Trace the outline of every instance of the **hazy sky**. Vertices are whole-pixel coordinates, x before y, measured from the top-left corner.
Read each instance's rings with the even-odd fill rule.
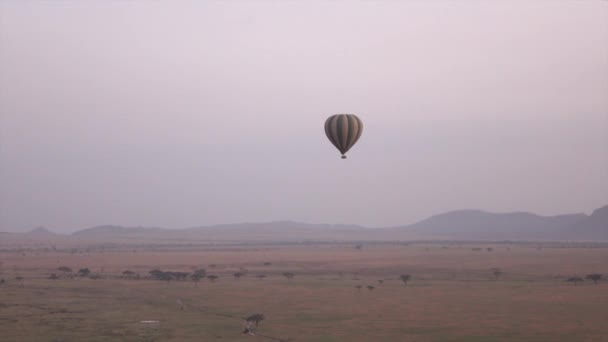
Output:
[[[23,231],[42,225],[56,231],[71,231],[100,224],[184,227],[222,223],[282,220],[331,223],[353,223],[376,227],[410,223],[439,212],[470,207],[492,211],[530,211],[545,215],[587,211],[608,203],[608,1],[292,1],[73,1],[0,1],[0,231]],[[322,130],[326,118],[333,113],[355,113],[366,123],[362,138],[343,161]]]

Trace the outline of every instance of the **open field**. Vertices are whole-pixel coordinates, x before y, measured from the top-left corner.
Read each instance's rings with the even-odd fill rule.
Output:
[[[608,339],[608,282],[595,285],[588,280],[577,286],[564,282],[565,277],[608,272],[608,247],[591,248],[574,245],[564,249],[557,246],[538,247],[532,244],[364,244],[361,251],[348,244],[118,247],[71,250],[4,250],[0,252],[0,277],[7,280],[0,288],[0,341],[271,341],[263,337],[240,334],[244,327],[240,317],[262,312],[267,318],[260,323],[258,333],[280,339],[302,341],[600,341]],[[155,269],[190,272],[201,267],[220,277],[215,283],[203,278],[197,286],[193,281],[163,281],[147,279],[149,270]],[[62,265],[73,269],[88,268],[102,278],[70,277],[56,270]],[[141,279],[121,279],[124,270],[140,273]],[[400,274],[411,274],[413,279],[404,286],[399,279]],[[232,275],[239,270],[248,273],[237,281]],[[291,282],[281,275],[292,271],[296,276]],[[491,271],[497,267],[503,273],[496,278]],[[59,280],[47,279],[51,273],[59,274]],[[178,298],[185,304],[183,311],[177,303]],[[366,289],[367,284],[375,286],[373,292]],[[139,323],[146,320],[160,321],[156,323]],[[359,284],[364,287],[359,291],[354,287]]]

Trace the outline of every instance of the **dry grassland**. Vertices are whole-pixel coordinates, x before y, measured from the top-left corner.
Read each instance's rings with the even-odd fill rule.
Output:
[[[25,251],[7,250],[0,252],[0,277],[7,280],[0,288],[0,341],[271,341],[261,336],[242,335],[243,325],[240,318],[253,313],[263,313],[266,317],[256,332],[266,336],[303,342],[318,341],[608,341],[608,282],[595,285],[588,281],[576,286],[563,281],[567,277],[592,273],[608,273],[608,248],[559,248],[555,246],[540,249],[533,245],[409,244],[368,244],[360,251],[347,244],[321,245],[138,247],[68,251]],[[145,278],[152,269],[190,272],[201,267],[220,277],[214,284],[205,278],[196,287],[193,281],[173,281],[169,283]],[[47,279],[61,265],[76,270],[87,267],[102,279],[74,278]],[[121,272],[131,270],[142,275],[142,279],[121,279]],[[412,274],[412,279],[405,287],[399,279],[400,274]],[[246,269],[247,275],[236,281],[231,274]],[[296,276],[291,282],[281,275],[292,271]],[[496,279],[492,273],[492,268],[499,268],[503,273]],[[184,303],[184,311],[176,302],[178,298]],[[373,291],[366,290],[367,285],[376,286]],[[156,323],[139,323],[147,320],[160,321]],[[359,291],[354,287],[359,284],[364,287]]]

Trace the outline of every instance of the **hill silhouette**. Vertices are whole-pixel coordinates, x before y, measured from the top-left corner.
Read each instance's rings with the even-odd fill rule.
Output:
[[[395,229],[431,236],[453,239],[490,239],[494,240],[507,239],[525,240],[530,239],[539,239],[552,240],[573,238],[564,233],[590,219],[583,213],[553,216],[541,216],[525,212],[501,213],[491,213],[478,210],[459,210],[433,216],[417,223]]]
[[[357,225],[343,225],[315,224],[287,221],[281,221],[262,223],[241,223],[173,229],[154,227],[127,227],[116,225],[102,225],[81,230],[68,235],[56,234],[41,227],[27,233],[3,233],[3,242],[30,240],[39,242],[54,241],[128,243],[191,243],[272,242],[357,241],[451,240],[509,240],[532,241],[608,241],[608,205],[597,209],[590,215],[581,213],[551,216],[542,216],[526,212],[494,213],[477,210],[457,210],[433,216],[413,224],[395,227],[381,228],[368,228]]]
[[[574,236],[581,240],[608,240],[608,205],[594,210],[592,214],[584,220],[565,228],[564,232],[564,236]]]
[[[28,232],[28,234],[42,236],[51,236],[58,235],[44,227],[38,227]]]

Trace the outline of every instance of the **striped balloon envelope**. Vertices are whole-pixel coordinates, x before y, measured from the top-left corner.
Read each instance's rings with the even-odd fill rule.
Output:
[[[325,132],[328,138],[335,147],[339,150],[342,155],[342,159],[346,159],[345,153],[358,141],[362,133],[363,127],[362,121],[354,114],[336,114],[328,118],[325,123]]]

